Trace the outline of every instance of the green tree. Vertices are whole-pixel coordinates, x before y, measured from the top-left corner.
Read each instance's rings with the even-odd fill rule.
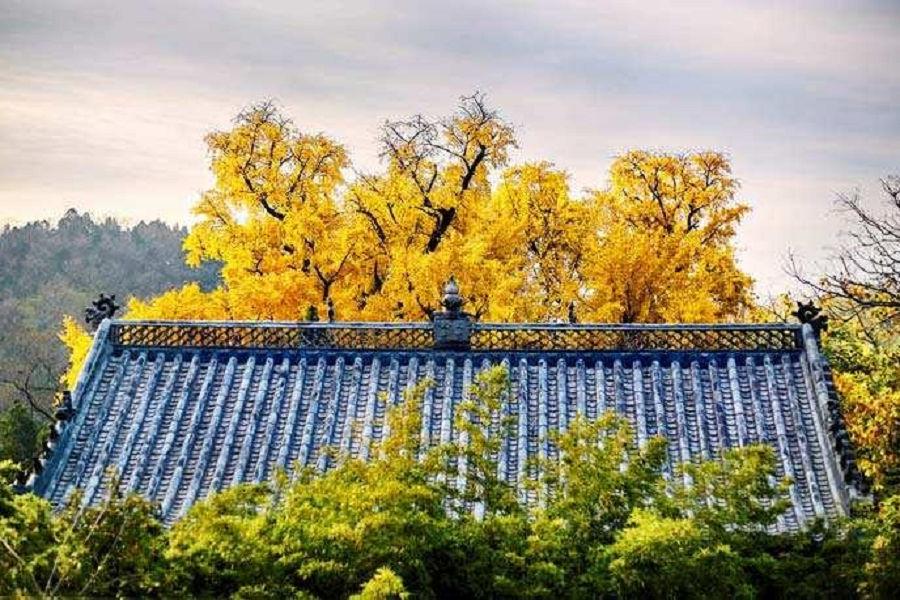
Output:
[[[498,410],[510,388],[506,371],[499,367],[480,374],[457,414],[457,437],[469,436],[469,443],[425,448],[421,436],[423,396],[431,380],[407,391],[403,401],[388,411],[387,436],[368,450],[368,461],[323,448],[316,467],[299,471],[292,480],[280,472],[270,483],[234,486],[194,504],[185,516],[166,532],[147,502],[135,496],[117,498],[115,491],[98,507],[82,510],[78,495],[57,515],[46,502],[31,495],[15,495],[7,482],[0,489],[0,593],[27,595],[181,595],[214,597],[387,598],[424,597],[518,598],[745,597],[890,597],[897,581],[898,511],[893,500],[883,503],[881,516],[813,525],[793,534],[773,534],[770,529],[786,506],[784,483],[775,480],[775,456],[770,447],[752,446],[728,451],[715,459],[664,473],[665,443],[658,438],[638,447],[624,421],[609,413],[595,422],[575,419],[566,432],[549,440],[549,455],[561,460],[531,465],[530,504],[516,502],[512,486],[497,476],[497,443],[505,428]]]
[[[21,469],[30,468],[31,462],[40,453],[43,437],[47,431],[44,423],[33,415],[31,411],[23,404],[13,404],[8,410],[0,412],[0,460],[10,460]]]
[[[81,507],[80,497],[76,494],[57,516],[53,513],[48,502],[31,494],[17,495],[5,481],[0,486],[0,594],[39,597],[78,596],[124,597],[144,596],[164,592],[167,579],[164,559],[165,539],[163,528],[150,504],[138,496],[122,498],[112,494],[98,506],[85,509]],[[13,466],[9,461],[0,463],[0,473],[6,481]]]
[[[666,518],[650,511],[636,510],[630,519],[628,528],[623,531],[609,549],[611,559],[610,570],[614,589],[625,598],[676,598],[745,597],[752,596],[752,590],[742,570],[742,557],[727,544],[709,538],[699,522],[689,518]]]
[[[656,501],[645,508],[636,508],[631,514],[627,526],[619,531],[614,542],[606,549],[613,590],[626,597],[678,598],[749,597],[754,595],[758,565],[769,558],[761,541],[767,537],[766,531],[788,507],[785,486],[775,483],[775,454],[768,446],[751,446],[746,448],[728,450],[718,460],[682,465],[677,476],[666,485],[668,493],[657,496]]]

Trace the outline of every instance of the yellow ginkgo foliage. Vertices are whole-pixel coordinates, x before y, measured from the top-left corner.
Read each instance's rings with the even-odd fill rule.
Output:
[[[586,313],[592,320],[631,322],[715,322],[743,317],[752,307],[751,280],[736,264],[733,242],[736,225],[750,208],[735,201],[738,183],[725,156],[715,152],[676,154],[632,151],[616,159],[610,167],[610,186],[593,194],[592,205],[599,240],[586,268],[589,292],[585,295]]]
[[[72,317],[66,316],[63,320],[63,328],[58,337],[69,350],[69,368],[62,376],[61,380],[66,389],[74,389],[83,364],[90,350],[91,342],[91,337]]]
[[[353,245],[347,225],[350,215],[340,209],[336,191],[343,181],[342,172],[349,164],[344,148],[323,135],[311,135],[300,132],[268,102],[239,114],[232,130],[212,133],[206,137],[216,186],[204,193],[194,211],[201,219],[185,240],[188,262],[194,265],[206,260],[221,261],[223,286],[214,299],[197,298],[204,314],[224,318],[296,319],[300,317],[300,308],[321,303],[338,292],[336,284],[351,272]],[[197,296],[192,292],[177,299],[189,302]],[[172,306],[175,311],[185,310],[179,306]]]
[[[346,149],[325,135],[302,132],[270,102],[256,105],[238,115],[232,128],[207,135],[215,184],[201,196],[193,211],[199,218],[184,242],[189,264],[218,260],[222,265],[220,287],[207,292],[192,284],[147,301],[131,300],[125,318],[292,320],[333,317],[339,320],[423,320],[437,310],[442,286],[452,273],[459,280],[469,313],[483,321],[713,322],[745,318],[752,303],[750,278],[736,265],[733,243],[735,228],[749,207],[736,201],[738,185],[726,156],[716,152],[672,153],[633,151],[613,159],[606,188],[574,196],[566,173],[543,161],[510,166],[508,153],[517,146],[513,128],[478,94],[462,98],[454,114],[437,120],[419,116],[383,124],[381,139],[383,171],[352,174]]]
[[[508,168],[488,201],[482,204],[478,220],[478,230],[471,240],[478,250],[471,275],[463,280],[464,287],[475,307],[475,313],[492,321],[542,321],[567,319],[587,294],[596,292],[584,274],[596,255],[598,242],[596,218],[591,203],[570,197],[567,174],[545,162]]]
[[[360,277],[352,286],[353,305],[343,306],[336,301],[339,318],[422,320],[436,310],[441,288],[451,272],[455,272],[472,301],[487,293],[483,271],[488,270],[478,236],[483,229],[482,207],[491,200],[490,170],[506,165],[509,151],[516,144],[512,128],[493,110],[487,107],[481,94],[462,98],[457,111],[448,118],[432,121],[420,116],[384,124],[381,138],[382,155],[386,163],[385,172],[373,175],[360,175],[346,193],[346,209],[353,219],[354,239],[359,242],[355,259],[361,268]],[[483,317],[488,309],[482,303],[470,302],[469,309]]]

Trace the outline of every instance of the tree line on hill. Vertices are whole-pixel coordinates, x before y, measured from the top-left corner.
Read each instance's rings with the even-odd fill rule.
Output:
[[[151,297],[188,282],[196,282],[205,289],[215,287],[218,277],[218,266],[211,263],[195,269],[185,265],[182,243],[188,229],[155,221],[126,227],[111,218],[96,221],[91,215],[70,209],[54,225],[47,221],[34,221],[21,226],[5,225],[0,233],[0,457],[27,463],[37,452],[45,426],[52,419],[54,395],[62,389],[60,379],[66,368],[69,352],[58,336],[65,314],[80,319],[84,310],[100,292],[118,293],[120,302],[131,296]]]

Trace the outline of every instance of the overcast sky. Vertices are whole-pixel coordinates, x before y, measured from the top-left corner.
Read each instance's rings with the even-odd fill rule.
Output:
[[[764,295],[789,285],[781,267],[790,248],[809,261],[823,260],[845,222],[833,211],[835,194],[859,187],[875,196],[879,176],[900,172],[900,2],[638,2],[321,2],[62,2],[0,0],[0,223],[59,217],[69,207],[133,221],[155,218],[186,224],[199,192],[210,185],[203,134],[226,126],[240,108],[259,99],[275,98],[303,130],[325,132],[347,145],[356,166],[365,170],[378,166],[375,136],[382,120],[418,112],[437,116],[451,111],[458,96],[480,88],[518,129],[521,148],[514,160],[548,159],[570,172],[575,189],[603,186],[611,157],[632,147],[675,150],[710,148],[728,152],[752,213],[739,230],[740,258]]]

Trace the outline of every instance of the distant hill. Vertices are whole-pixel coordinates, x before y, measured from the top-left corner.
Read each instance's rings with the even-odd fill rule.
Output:
[[[22,226],[5,226],[0,233],[0,410],[24,403],[35,416],[48,409],[60,374],[65,367],[66,352],[56,337],[65,313],[82,320],[84,308],[101,292],[116,294],[121,305],[131,296],[149,297],[190,281],[197,281],[206,289],[214,287],[218,278],[218,264],[195,269],[186,266],[181,244],[188,229],[156,221],[125,226],[112,219],[98,220],[71,209],[55,224],[45,221],[35,221]]]

